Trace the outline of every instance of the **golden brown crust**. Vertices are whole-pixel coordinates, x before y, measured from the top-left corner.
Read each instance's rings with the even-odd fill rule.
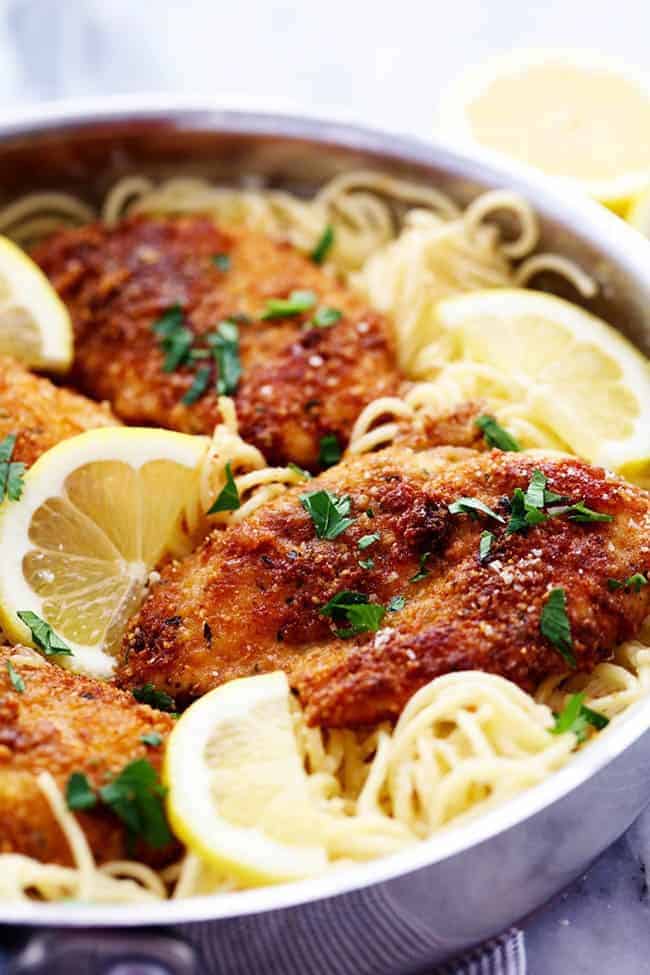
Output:
[[[363,407],[378,396],[395,393],[398,381],[388,323],[339,283],[289,246],[246,230],[221,231],[209,218],[192,216],[178,219],[138,218],[127,220],[112,229],[98,224],[56,234],[33,253],[71,311],[76,335],[75,381],[86,394],[110,401],[116,413],[127,422],[159,425],[192,433],[210,433],[220,419],[214,387],[190,407],[180,402],[192,383],[193,371],[185,366],[170,373],[162,371],[163,357],[151,325],[167,308],[179,302],[185,310],[186,322],[196,336],[213,331],[219,322],[234,315],[247,315],[252,321],[240,325],[240,345],[243,370],[236,397],[242,436],[260,448],[271,464],[290,460],[317,469],[320,437],[333,432],[345,446],[352,424]],[[321,304],[343,311],[343,318],[331,328],[302,328],[314,311],[274,321],[258,320],[269,298],[285,297],[297,289],[315,291]],[[230,256],[230,270],[220,270],[212,260],[216,253]]]
[[[94,787],[100,787],[132,760],[146,757],[156,769],[160,768],[164,748],[147,746],[139,739],[143,733],[156,732],[165,740],[174,723],[169,716],[136,702],[131,695],[105,683],[70,673],[39,658],[35,651],[3,646],[0,650],[0,851],[21,853],[43,861],[71,865],[72,861],[67,842],[34,778],[43,771],[51,772],[62,791],[72,772],[83,772]],[[125,828],[113,814],[101,808],[76,814],[99,863],[128,856]],[[155,852],[139,844],[137,854],[146,860],[159,862],[169,858],[170,850]],[[7,667],[8,659],[25,684],[25,691],[19,694],[12,684]]]
[[[12,458],[31,466],[45,450],[49,449],[61,441],[90,429],[119,424],[107,405],[100,405],[70,390],[56,386],[46,378],[34,375],[16,361],[6,356],[0,356],[0,440],[12,432],[18,435]]]
[[[563,670],[563,659],[540,633],[540,615],[550,588],[565,588],[577,662],[586,669],[610,654],[615,644],[634,635],[650,607],[650,589],[610,592],[606,582],[650,569],[650,497],[647,493],[575,459],[442,448],[417,454],[406,448],[390,448],[379,453],[347,461],[307,485],[292,490],[239,525],[213,535],[186,561],[169,566],[128,629],[118,679],[124,687],[151,681],[184,703],[231,678],[279,668],[288,671],[312,722],[333,726],[367,723],[397,715],[408,698],[429,679],[452,670],[476,668],[506,676],[530,691],[544,675]],[[475,496],[507,518],[507,499],[517,486],[525,489],[535,468],[543,470],[553,491],[615,516],[613,523],[579,524],[557,516],[525,533],[508,535],[497,522],[449,514],[448,505],[462,496]],[[381,632],[344,640],[335,637],[332,624],[318,610],[342,589],[362,591],[381,604],[400,594],[407,600],[404,610],[386,614]],[[299,495],[322,488],[350,496],[354,523],[334,541],[318,539]],[[496,536],[487,565],[478,562],[479,535],[488,527]],[[425,551],[429,574],[420,582],[410,582]],[[358,539],[377,530],[382,538],[361,553]],[[365,570],[358,561],[371,555],[375,567]]]

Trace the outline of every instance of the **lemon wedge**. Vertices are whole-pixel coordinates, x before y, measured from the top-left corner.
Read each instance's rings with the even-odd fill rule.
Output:
[[[634,199],[626,215],[627,221],[645,236],[650,238],[650,185]]]
[[[293,731],[288,680],[283,672],[231,681],[202,697],[183,714],[168,740],[162,777],[168,789],[167,804],[168,817],[175,834],[202,860],[234,877],[240,886],[254,886],[302,878],[319,873],[327,867],[327,850],[313,839],[320,834],[318,813],[310,799],[307,776],[302,765]]]
[[[26,253],[8,239],[0,236],[0,353],[10,355],[29,366],[56,372],[64,372],[70,367],[73,356],[73,333],[68,311],[45,275]]]
[[[562,178],[618,212],[624,212],[631,200],[648,184],[650,175],[650,81],[617,62],[586,51],[536,50],[504,55],[469,71],[452,84],[441,100],[439,123],[441,131],[457,141],[477,143]]]
[[[437,324],[446,334],[452,360],[483,364],[494,368],[512,389],[512,397],[523,406],[525,414],[532,420],[553,432],[562,445],[588,460],[613,469],[643,470],[650,459],[650,364],[622,335],[609,325],[575,305],[554,296],[522,289],[492,289],[443,300],[436,307]],[[439,333],[430,338],[439,342]]]
[[[199,469],[208,449],[208,439],[161,430],[116,427],[93,430],[64,441],[42,455],[26,474],[20,501],[6,501],[0,509],[0,623],[12,640],[30,644],[30,632],[16,616],[19,611],[31,611],[47,622],[73,651],[73,656],[61,658],[73,669],[98,676],[109,676],[126,621],[141,600],[150,572],[165,555],[184,555],[192,546],[199,519]]]

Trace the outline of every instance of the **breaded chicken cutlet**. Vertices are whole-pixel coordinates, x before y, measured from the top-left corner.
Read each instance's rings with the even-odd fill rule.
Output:
[[[402,446],[348,460],[286,494],[224,532],[212,534],[192,556],[167,567],[126,632],[117,681],[126,688],[150,682],[184,704],[227,680],[280,668],[288,673],[311,723],[327,726],[354,726],[397,716],[410,696],[431,679],[450,671],[478,669],[504,676],[530,691],[547,675],[575,666],[588,670],[637,631],[650,608],[650,586],[631,586],[625,580],[650,568],[650,494],[576,458],[444,448],[416,453]]]
[[[6,356],[0,356],[0,441],[13,432],[17,437],[11,459],[31,466],[41,454],[61,441],[93,428],[115,425],[119,422],[106,405],[98,404],[77,393],[56,386],[47,379],[33,374],[15,360]]]
[[[321,438],[334,436],[342,448],[347,442],[351,427],[363,407],[377,397],[396,392],[399,380],[389,326],[383,317],[295,249],[248,230],[222,230],[204,216],[172,218],[139,217],[125,220],[112,228],[99,224],[58,232],[32,253],[70,310],[75,332],[74,382],[86,395],[109,401],[118,417],[131,424],[157,425],[191,433],[210,434],[220,419],[215,384],[221,370],[222,390],[235,396],[241,436],[257,446],[271,464],[293,461],[312,470],[318,470]],[[269,305],[270,301],[289,299],[297,291],[302,312]],[[241,377],[236,374],[232,324],[238,333]],[[220,336],[217,328],[224,321],[232,327]],[[272,307],[274,317],[262,317]]]
[[[84,773],[92,787],[99,789],[134,760],[144,758],[159,772],[165,740],[174,723],[170,716],[140,704],[130,695],[107,684],[68,672],[47,662],[34,651],[19,647],[0,647],[0,853],[18,853],[48,862],[71,866],[73,862],[68,843],[35,779],[42,772],[50,772],[63,792],[71,773]],[[126,828],[119,818],[104,806],[76,813],[98,863],[131,855]],[[139,842],[136,849],[141,858],[154,863],[165,862],[175,849],[154,850]],[[161,743],[155,747],[143,741],[143,735]]]

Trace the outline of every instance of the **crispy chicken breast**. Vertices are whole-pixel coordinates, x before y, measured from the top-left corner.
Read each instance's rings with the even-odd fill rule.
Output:
[[[146,758],[156,770],[160,768],[163,746],[153,747],[142,742],[142,734],[158,733],[163,742],[174,723],[169,716],[136,702],[133,696],[107,684],[73,674],[47,662],[34,651],[20,647],[1,647],[0,652],[0,853],[21,853],[43,861],[69,865],[73,862],[67,842],[36,782],[36,776],[43,771],[51,773],[63,791],[72,772],[83,772],[93,787],[99,788],[135,759]],[[98,862],[123,858],[129,854],[126,831],[120,820],[103,806],[76,814]],[[146,860],[161,862],[171,851],[154,851],[139,843],[135,851]],[[23,681],[24,689],[21,693],[12,683],[9,662],[13,668],[14,678]]]
[[[60,232],[39,246],[33,254],[70,310],[75,330],[74,382],[89,396],[109,400],[117,416],[130,423],[158,425],[192,433],[210,433],[220,418],[215,390],[218,368],[213,357],[190,359],[209,350],[207,338],[223,320],[234,319],[238,327],[242,373],[235,390],[241,436],[255,444],[272,464],[292,460],[315,471],[319,465],[320,438],[332,433],[344,447],[352,424],[363,407],[377,397],[395,392],[398,380],[390,332],[385,318],[368,309],[366,303],[288,245],[247,230],[221,230],[208,218],[192,216],[180,218],[131,218],[111,228],[98,224]],[[189,331],[192,349],[171,371],[166,371],[162,338],[151,326],[176,305],[182,309],[181,326]],[[286,299],[295,291],[312,291],[317,302],[302,313],[261,320],[269,299]],[[200,367],[210,371],[205,391],[191,404],[183,402]],[[308,327],[318,309],[333,309],[342,316],[326,327]]]
[[[191,557],[168,566],[127,631],[117,680],[125,688],[150,682],[185,704],[216,685],[233,678],[281,668],[288,673],[312,723],[345,727],[397,716],[410,696],[429,680],[452,670],[479,669],[505,676],[531,691],[545,675],[565,670],[569,656],[579,668],[589,668],[637,630],[650,608],[650,586],[610,588],[609,580],[623,581],[650,568],[650,495],[605,472],[570,457],[445,448],[416,453],[404,446],[349,460],[282,496],[238,525],[211,535]],[[537,509],[539,517],[513,531],[512,517],[522,510],[524,492],[543,475],[560,511]],[[558,646],[541,630],[545,608],[553,589],[563,592],[566,625],[570,626],[570,645]],[[318,509],[327,513],[326,537],[318,537],[313,495],[329,491],[329,508],[320,496]],[[365,611],[366,631],[359,630],[359,616],[346,614],[345,605],[365,602],[385,609]],[[576,521],[572,504],[580,502],[605,520]],[[481,533],[491,532],[489,551],[480,556]]]
[[[13,432],[17,437],[12,459],[31,466],[43,452],[61,441],[92,428],[113,425],[119,423],[106,405],[97,404],[78,394],[67,389],[57,387],[47,379],[33,374],[12,358],[0,355],[0,440]]]

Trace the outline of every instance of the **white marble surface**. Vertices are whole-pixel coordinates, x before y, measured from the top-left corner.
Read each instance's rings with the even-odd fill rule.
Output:
[[[364,121],[427,136],[431,131],[441,89],[464,65],[519,46],[591,47],[650,69],[650,0],[502,0],[302,0],[296,2],[256,0],[9,0],[0,0],[0,106],[17,106],[45,99],[105,93],[163,90],[278,99],[316,113],[334,110]],[[644,870],[650,856],[650,812],[569,891],[561,895],[526,924],[529,971],[534,975],[613,973],[627,975],[650,972],[650,914]]]

